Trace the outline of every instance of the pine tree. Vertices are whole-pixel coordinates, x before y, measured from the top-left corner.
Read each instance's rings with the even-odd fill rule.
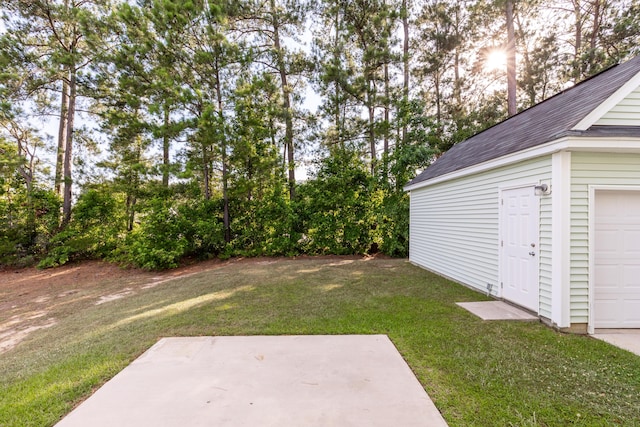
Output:
[[[82,95],[83,83],[80,77],[81,71],[91,63],[97,53],[95,49],[96,43],[89,47],[88,39],[99,39],[99,20],[106,12],[107,0],[80,1],[76,0],[47,1],[43,0],[8,0],[5,6],[11,16],[6,25],[9,30],[7,34],[20,49],[21,56],[26,65],[33,73],[29,82],[29,93],[42,95],[50,98],[57,98],[51,92],[60,93],[58,148],[56,166],[55,187],[59,190],[59,184],[63,183],[63,206],[62,225],[68,224],[71,216],[73,178],[72,173],[75,123],[78,98]]]
[[[288,179],[289,195],[291,200],[295,199],[295,190],[296,146],[301,146],[301,141],[296,136],[294,121],[299,96],[295,96],[295,89],[302,84],[303,76],[308,71],[308,65],[304,53],[300,50],[292,49],[285,44],[285,37],[295,38],[302,33],[308,6],[303,0],[291,0],[283,2],[272,0],[265,2],[249,2],[248,9],[244,14],[244,24],[246,29],[257,36],[255,50],[256,56],[255,63],[263,66],[265,70],[278,75],[282,104],[281,115],[284,122],[284,134],[283,141]]]

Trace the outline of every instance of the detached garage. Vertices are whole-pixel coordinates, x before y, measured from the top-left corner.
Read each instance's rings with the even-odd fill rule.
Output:
[[[413,263],[474,288],[528,309],[553,326],[571,331],[593,333],[596,328],[640,328],[640,56],[607,70],[454,146],[404,188],[410,192],[410,259]]]

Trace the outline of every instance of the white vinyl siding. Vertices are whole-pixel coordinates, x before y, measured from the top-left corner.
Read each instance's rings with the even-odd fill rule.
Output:
[[[589,297],[588,293],[589,277],[589,211],[589,185],[640,185],[640,154],[593,153],[575,152],[572,156],[571,189],[571,245],[570,270],[571,274],[570,285],[570,320],[572,324],[588,322]]]
[[[549,180],[551,176],[551,155],[519,163],[421,188],[411,191],[410,230],[410,260],[419,265],[484,292],[490,283],[493,295],[499,295],[499,192],[501,188],[514,187],[523,184],[527,185]],[[550,278],[551,229],[549,196],[541,199],[540,262],[541,279],[540,288],[541,314],[546,315],[550,312],[551,283]]]
[[[637,88],[610,110],[601,117],[594,125],[624,126],[636,126],[640,125],[640,88]]]

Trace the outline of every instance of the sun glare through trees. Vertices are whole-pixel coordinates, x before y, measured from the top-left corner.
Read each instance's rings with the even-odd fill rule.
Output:
[[[493,49],[489,51],[486,59],[485,64],[486,69],[490,71],[501,70],[506,70],[506,52],[501,49]]]

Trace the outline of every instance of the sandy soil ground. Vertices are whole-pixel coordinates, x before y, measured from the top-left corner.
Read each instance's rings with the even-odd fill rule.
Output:
[[[56,325],[57,319],[75,309],[94,304],[99,304],[128,296],[177,277],[182,277],[204,271],[215,269],[233,262],[245,262],[249,260],[236,260],[228,261],[212,260],[185,266],[174,270],[162,272],[152,272],[135,269],[124,269],[116,265],[95,261],[68,265],[53,269],[41,270],[33,268],[15,270],[7,269],[0,271],[0,354],[12,349],[33,331]]]
[[[45,270],[39,270],[35,268],[19,269],[0,269],[0,355],[16,346],[32,332],[55,325],[61,319],[84,307],[100,304],[133,295],[144,290],[158,285],[169,280],[219,268],[230,264],[277,262],[279,258],[236,258],[227,261],[215,260],[192,263],[176,269],[162,272],[152,272],[136,269],[124,269],[116,265],[98,261],[83,262]],[[357,259],[362,257],[352,256],[323,256],[313,258],[338,259]],[[376,258],[385,256],[377,254]]]

